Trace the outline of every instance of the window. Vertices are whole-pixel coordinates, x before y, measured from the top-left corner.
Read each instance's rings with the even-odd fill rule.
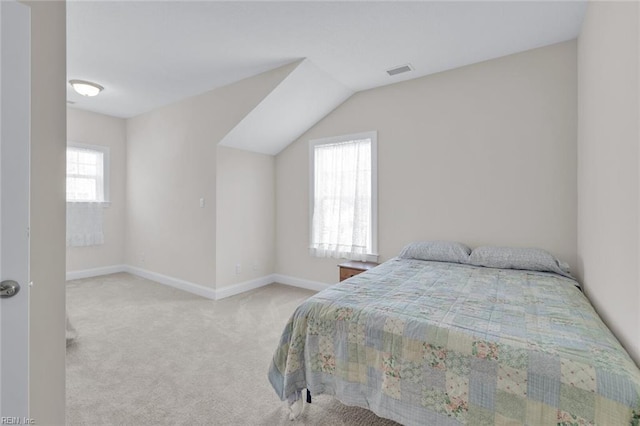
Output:
[[[109,152],[108,147],[79,144],[75,143],[67,143],[67,170],[66,187],[67,209],[67,247],[78,247],[99,245],[104,243],[103,225],[103,210],[108,200],[108,188]]]
[[[68,202],[108,202],[108,169],[109,151],[106,147],[69,143],[67,149],[67,165],[66,194]]]
[[[319,257],[347,258],[353,260],[362,260],[377,261],[377,132],[364,133],[310,141],[310,209],[311,217],[310,254]]]

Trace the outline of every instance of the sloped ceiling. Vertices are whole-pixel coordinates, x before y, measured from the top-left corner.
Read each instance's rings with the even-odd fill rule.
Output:
[[[221,145],[271,154],[278,152],[355,92],[394,83],[576,38],[586,9],[586,1],[299,1],[71,1],[67,2],[67,79],[91,80],[106,88],[95,98],[81,97],[68,86],[67,97],[74,107],[123,118],[127,118],[305,59],[222,139]],[[385,70],[408,63],[413,66],[413,71],[389,77]]]
[[[95,81],[105,87],[104,93],[94,98],[86,98],[76,94],[68,87],[68,100],[74,102],[74,107],[123,118],[128,118],[299,60],[306,57],[350,90],[359,91],[418,77],[526,50],[577,38],[586,7],[585,1],[222,1],[67,1],[67,78]],[[413,64],[414,72],[388,77],[386,70],[407,63]]]
[[[219,143],[220,145],[272,155],[277,154],[306,131],[352,95],[354,92],[337,81],[316,66],[309,59],[304,59],[292,70],[276,88],[272,91],[229,132]]]

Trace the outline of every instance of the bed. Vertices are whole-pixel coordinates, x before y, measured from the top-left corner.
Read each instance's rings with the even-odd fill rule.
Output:
[[[299,306],[286,325],[269,370],[269,379],[278,396],[292,404],[302,398],[305,388],[313,395],[330,393],[343,403],[369,409],[379,416],[407,425],[509,424],[608,425],[637,425],[640,418],[640,371],[599,317],[561,262],[554,259],[555,268],[531,267],[538,270],[511,269],[514,262],[504,260],[504,252],[498,255],[499,262],[484,261],[481,257],[441,249],[427,255],[416,255],[406,248],[400,256],[316,294]]]

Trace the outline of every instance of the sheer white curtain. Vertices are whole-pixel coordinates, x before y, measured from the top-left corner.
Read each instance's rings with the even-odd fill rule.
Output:
[[[104,243],[103,224],[103,214],[104,208],[102,202],[67,202],[67,216],[66,220],[67,230],[67,247],[79,247],[84,246],[99,245]]]
[[[372,243],[371,226],[372,217],[371,204],[372,182],[371,160],[372,144],[370,138],[345,142],[321,144],[314,147],[314,191],[311,244],[310,249],[311,254],[318,257],[346,258],[354,260],[365,260],[371,252]]]

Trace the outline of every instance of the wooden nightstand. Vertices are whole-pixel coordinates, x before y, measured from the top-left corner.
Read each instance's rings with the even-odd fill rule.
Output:
[[[343,281],[349,278],[359,274],[363,272],[373,268],[379,265],[378,263],[372,262],[349,261],[338,265],[340,272],[340,281]]]

